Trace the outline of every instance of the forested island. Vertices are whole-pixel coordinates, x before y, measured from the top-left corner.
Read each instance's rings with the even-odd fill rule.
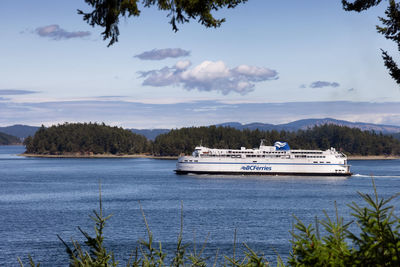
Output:
[[[90,123],[65,123],[47,128],[43,126],[32,137],[25,138],[26,154],[43,155],[69,155],[82,156],[105,155],[126,155],[177,156],[183,153],[188,155],[193,151],[195,146],[201,145],[214,148],[238,148],[242,147],[253,148],[258,147],[261,139],[265,140],[267,145],[272,145],[276,141],[287,141],[293,149],[320,149],[324,150],[333,147],[350,155],[372,156],[376,155],[395,156],[400,156],[400,141],[391,136],[344,126],[330,125],[316,126],[307,130],[300,130],[295,132],[287,131],[281,131],[239,130],[228,127],[218,127],[214,126],[202,127],[191,127],[172,130],[168,133],[159,135],[154,141],[147,140],[145,137],[119,127],[111,127],[104,124]]]
[[[5,133],[0,132],[0,145],[12,145],[21,144],[21,142],[19,138]]]
[[[26,147],[26,153],[45,155],[43,154],[56,155],[79,153],[83,155],[100,154],[139,154],[151,151],[151,144],[144,136],[135,134],[128,130],[122,128],[106,126],[105,124],[89,123],[65,123],[47,128],[43,126],[37,131],[33,137],[29,137],[25,139],[24,144]]]

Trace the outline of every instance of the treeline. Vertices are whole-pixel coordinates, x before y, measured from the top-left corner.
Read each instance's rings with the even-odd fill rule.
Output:
[[[29,137],[25,139],[24,144],[26,147],[26,153],[43,154],[55,154],[76,153],[89,154],[87,153],[100,154],[135,154],[149,152],[151,145],[148,140],[143,136],[135,134],[128,130],[122,128],[106,126],[105,124],[89,123],[67,123],[47,128],[43,126],[37,131],[33,137]]]
[[[400,140],[400,133],[395,133],[390,135],[393,136],[395,139]]]
[[[270,131],[248,130],[239,130],[227,127],[195,127],[172,130],[168,134],[159,135],[155,140],[153,146],[153,153],[161,155],[178,155],[182,153],[188,154],[192,152],[195,146],[201,145],[214,148],[238,148],[242,147],[253,148],[258,147],[261,139],[266,139],[266,145],[273,145],[275,141],[287,141],[292,149],[327,149],[333,147],[348,154],[359,155],[400,155],[400,141],[390,136],[348,127],[329,124],[329,125],[316,126],[307,130],[300,130],[296,132],[284,131],[279,132],[275,130]]]
[[[154,141],[149,141],[145,137],[120,128],[107,126],[103,124],[89,123],[78,123],[70,124],[66,123],[61,125],[53,126],[48,128],[42,127],[37,131],[33,138],[29,137],[25,139],[26,153],[45,154],[85,153],[102,154],[106,153],[115,154],[132,154],[145,153],[163,156],[176,156],[182,154],[191,154],[195,147],[201,145],[213,148],[232,148],[237,149],[241,147],[254,148],[259,146],[261,138],[265,140],[266,145],[273,145],[275,141],[287,141],[292,149],[328,149],[332,147],[351,155],[400,155],[400,141],[393,137],[368,131],[361,131],[360,129],[334,125],[317,126],[307,130],[300,130],[296,132],[282,131],[239,130],[228,127],[219,127],[213,126],[184,128],[172,130],[168,133],[157,136]]]
[[[20,144],[21,142],[21,140],[17,137],[4,133],[0,132],[0,145],[9,145]]]

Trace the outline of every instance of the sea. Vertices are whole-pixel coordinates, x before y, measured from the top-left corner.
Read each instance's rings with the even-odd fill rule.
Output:
[[[23,146],[0,146],[0,266],[19,266],[18,257],[27,265],[29,255],[41,266],[68,266],[68,255],[58,235],[70,246],[73,239],[83,245],[85,239],[78,227],[93,237],[94,233],[93,211],[99,210],[100,190],[104,215],[112,214],[104,229],[105,245],[109,251],[113,251],[121,266],[125,266],[130,256],[138,247],[141,240],[148,240],[145,218],[158,249],[160,241],[163,251],[170,255],[174,252],[182,224],[183,243],[187,245],[187,254],[201,254],[211,266],[215,262],[223,264],[225,255],[232,258],[234,249],[237,257],[242,257],[246,251],[245,244],[274,263],[279,255],[285,260],[289,257],[291,246],[291,231],[297,218],[307,224],[326,218],[324,212],[333,219],[337,218],[335,209],[345,222],[353,221],[349,204],[365,205],[358,192],[373,194],[372,178],[375,183],[379,197],[387,198],[400,191],[400,160],[371,160],[349,161],[354,176],[348,177],[245,176],[214,175],[178,175],[174,173],[176,160],[112,158],[80,159],[64,158],[29,158],[17,155],[25,151]],[[395,208],[400,208],[400,199],[394,199],[391,203]],[[350,228],[357,232],[357,226],[353,223]],[[321,235],[325,231],[320,227]]]

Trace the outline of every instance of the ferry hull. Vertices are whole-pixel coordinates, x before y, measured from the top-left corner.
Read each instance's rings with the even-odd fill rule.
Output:
[[[286,175],[309,176],[351,176],[350,167],[349,165],[341,164],[322,164],[304,163],[282,162],[278,163],[266,162],[238,162],[240,161],[232,162],[200,162],[202,161],[194,162],[181,162],[183,161],[177,163],[175,172],[179,174],[195,173],[196,174],[223,174],[246,175]]]
[[[178,174],[201,174],[222,175],[256,175],[277,176],[340,176],[344,177],[353,175],[351,174],[353,173],[328,173],[306,172],[243,172],[221,171],[192,171],[176,170],[174,171]]]

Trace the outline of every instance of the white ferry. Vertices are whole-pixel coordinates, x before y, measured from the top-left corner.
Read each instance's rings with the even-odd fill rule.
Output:
[[[320,150],[292,150],[286,142],[275,142],[274,146],[265,146],[261,140],[260,148],[248,149],[241,147],[241,149],[212,149],[201,146],[196,147],[192,155],[179,157],[176,167],[176,173],[183,174],[191,173],[206,174],[246,174],[279,175],[301,175],[340,176],[351,176],[350,167],[347,163],[347,156],[341,152],[336,151],[334,147],[324,151]]]

